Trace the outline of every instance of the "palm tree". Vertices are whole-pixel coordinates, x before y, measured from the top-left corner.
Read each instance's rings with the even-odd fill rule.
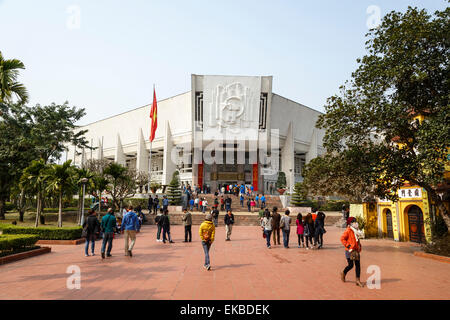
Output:
[[[98,204],[99,202],[98,210],[99,215],[101,212],[101,195],[103,191],[107,189],[109,182],[103,175],[97,174],[96,174],[93,180],[94,187],[98,197]]]
[[[87,192],[88,192],[94,188],[93,182],[94,176],[95,178],[95,173],[85,168],[75,168],[75,181],[77,185],[78,191],[78,215],[77,219],[79,224],[81,223],[81,211],[83,210],[82,205],[82,180],[85,179],[88,181],[86,185]]]
[[[19,74],[19,69],[25,69],[24,64],[20,60],[16,59],[5,59],[0,51],[0,102],[4,102],[9,103],[13,102],[14,95],[18,100],[19,103],[28,103],[28,93],[26,87],[21,83],[17,82],[17,78]]]
[[[75,172],[74,167],[71,166],[71,160],[68,160],[61,165],[55,164],[51,165],[45,172],[45,177],[48,182],[46,190],[49,192],[53,192],[57,193],[59,199],[58,212],[58,227],[62,227],[62,203],[63,195],[69,193],[73,192],[73,186],[75,183]]]
[[[20,180],[20,187],[32,194],[36,194],[37,202],[37,211],[36,216],[35,227],[38,227],[42,210],[45,190],[46,177],[45,172],[48,167],[44,161],[45,160],[39,159],[41,160],[33,160],[30,165],[23,172],[22,176]]]

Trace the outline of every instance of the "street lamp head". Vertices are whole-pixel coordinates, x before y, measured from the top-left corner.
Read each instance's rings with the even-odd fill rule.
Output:
[[[88,181],[88,179],[86,178],[82,178],[81,181],[81,183],[86,184]]]

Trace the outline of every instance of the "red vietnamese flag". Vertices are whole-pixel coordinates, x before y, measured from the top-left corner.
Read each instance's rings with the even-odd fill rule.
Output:
[[[157,104],[155,88],[154,89],[154,93],[153,102],[150,113],[151,122],[150,135],[150,142],[152,142],[154,140],[155,134],[157,127]]]

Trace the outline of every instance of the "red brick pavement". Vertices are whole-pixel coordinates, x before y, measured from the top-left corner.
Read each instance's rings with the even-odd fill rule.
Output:
[[[369,265],[378,265],[381,269],[381,290],[355,287],[354,269],[349,272],[346,283],[340,282],[339,273],[346,265],[343,248],[338,241],[342,230],[329,226],[324,238],[325,248],[315,251],[297,248],[296,235],[292,236],[289,250],[277,245],[267,249],[259,227],[237,226],[233,229],[232,241],[225,241],[225,231],[223,226],[219,226],[211,252],[212,271],[206,271],[203,267],[203,251],[199,241],[198,226],[193,226],[193,243],[183,243],[183,226],[172,226],[172,232],[175,244],[156,243],[155,226],[145,226],[138,236],[132,259],[124,256],[122,236],[115,239],[111,258],[102,261],[99,253],[101,242],[96,243],[96,256],[84,257],[84,245],[72,246],[52,246],[52,253],[0,266],[0,299],[227,299],[446,299],[450,299],[450,264],[414,256],[413,252],[418,248],[408,243],[398,243],[388,240],[362,240],[362,281],[368,278],[366,271]],[[78,265],[81,270],[81,290],[67,290],[66,282],[69,275],[66,271],[69,265]]]

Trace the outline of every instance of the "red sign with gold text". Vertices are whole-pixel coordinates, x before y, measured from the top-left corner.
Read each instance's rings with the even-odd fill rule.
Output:
[[[252,184],[254,188],[254,191],[258,191],[258,164],[253,164],[253,179]]]
[[[200,188],[201,190],[203,187],[203,163],[199,163],[201,164],[198,164],[198,185]]]

